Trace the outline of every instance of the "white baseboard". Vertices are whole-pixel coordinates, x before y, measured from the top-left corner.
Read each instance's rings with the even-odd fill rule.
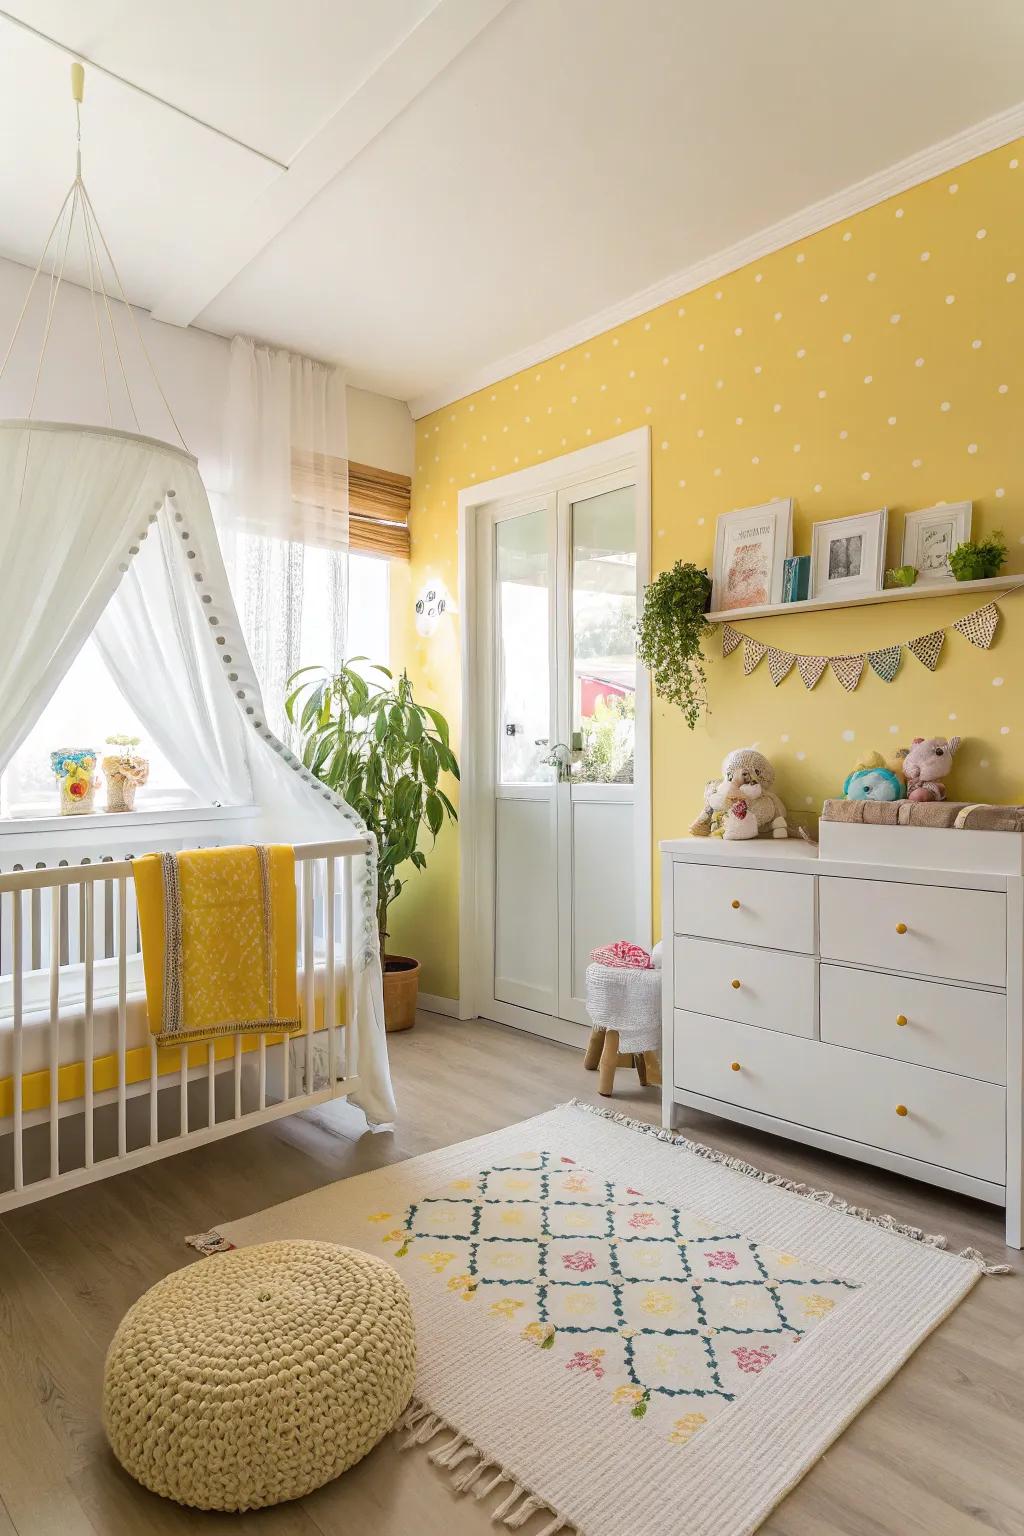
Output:
[[[473,1012],[463,1008],[460,1000],[437,995],[429,994],[419,991],[416,1007],[424,1011],[462,1020],[466,1020],[478,1016]]]

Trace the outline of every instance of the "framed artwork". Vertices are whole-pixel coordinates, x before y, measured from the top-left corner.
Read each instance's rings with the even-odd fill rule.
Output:
[[[948,557],[956,547],[970,538],[972,521],[972,502],[943,505],[907,513],[904,524],[902,563],[917,568],[919,583],[953,580]]]
[[[830,520],[812,525],[812,546],[811,598],[841,600],[870,595],[882,589],[886,550],[887,510],[883,508],[875,512]]]
[[[785,499],[720,515],[717,519],[713,579],[712,610],[725,611],[776,604],[782,602],[784,562],[792,552],[792,500]]]

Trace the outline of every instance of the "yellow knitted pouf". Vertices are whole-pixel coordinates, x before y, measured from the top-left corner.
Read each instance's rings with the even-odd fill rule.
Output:
[[[118,1327],[106,1359],[103,1410],[107,1435],[118,1461],[145,1487],[181,1503],[203,1509],[247,1510],[299,1497],[325,1484],[366,1455],[396,1423],[412,1395],[415,1363],[414,1325],[407,1288],[392,1268],[377,1258],[350,1248],[319,1242],[270,1242],[208,1258],[167,1276],[134,1303]]]

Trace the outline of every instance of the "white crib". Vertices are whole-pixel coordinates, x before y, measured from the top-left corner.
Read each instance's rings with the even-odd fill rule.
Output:
[[[296,845],[297,971],[303,1031],[289,1040],[271,1031],[179,1047],[158,1047],[148,1030],[129,838],[139,843],[134,852],[252,841],[242,812],[208,811],[175,828],[161,818],[129,817],[100,845],[94,831],[70,822],[38,834],[14,859],[0,836],[0,1212],[347,1095],[357,1086],[347,1069],[354,1003],[354,861],[366,858],[365,836]]]

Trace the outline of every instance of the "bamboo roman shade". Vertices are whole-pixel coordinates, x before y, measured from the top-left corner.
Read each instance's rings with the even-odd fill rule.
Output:
[[[410,555],[409,516],[411,496],[411,477],[336,457],[294,449],[292,455],[292,498],[304,507],[320,509],[321,517],[317,519],[323,534],[323,542],[330,544],[332,517],[348,508],[348,546],[352,551],[408,560]]]

